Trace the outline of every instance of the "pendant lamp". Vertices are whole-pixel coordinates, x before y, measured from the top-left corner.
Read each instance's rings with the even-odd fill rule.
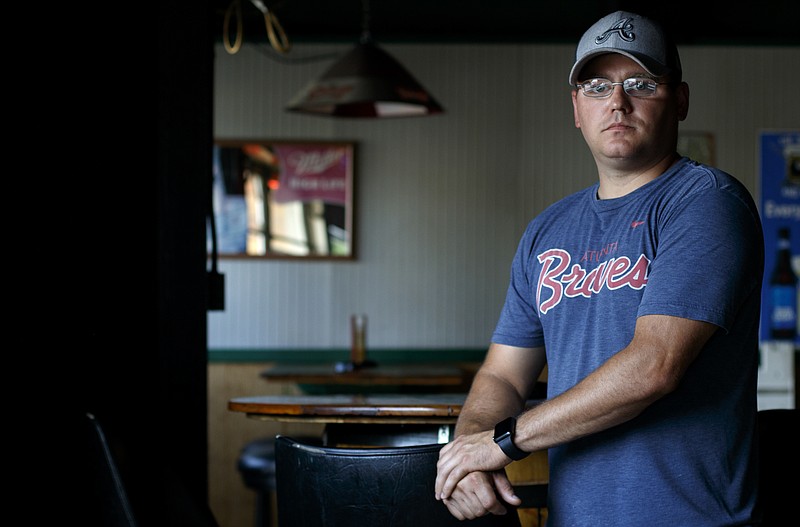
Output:
[[[286,109],[291,112],[337,117],[362,118],[377,118],[423,116],[442,113],[443,109],[433,96],[395,59],[374,42],[365,23],[360,43],[331,67],[318,79],[310,83],[293,98]]]

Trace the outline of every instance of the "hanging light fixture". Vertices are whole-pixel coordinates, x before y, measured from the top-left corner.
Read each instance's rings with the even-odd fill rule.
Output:
[[[287,106],[287,111],[335,117],[376,118],[422,116],[443,113],[443,108],[402,65],[373,41],[369,29],[369,12],[367,0],[365,0],[362,39],[354,48],[331,67],[318,79],[307,85]]]

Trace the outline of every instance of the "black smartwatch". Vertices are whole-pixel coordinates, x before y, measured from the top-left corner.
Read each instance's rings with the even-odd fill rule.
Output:
[[[509,417],[495,425],[494,434],[494,440],[498,445],[505,455],[515,461],[523,459],[531,453],[520,450],[515,444],[513,439],[516,427],[516,417]]]

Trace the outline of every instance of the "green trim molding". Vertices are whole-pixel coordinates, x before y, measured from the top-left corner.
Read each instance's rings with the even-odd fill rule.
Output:
[[[328,348],[308,349],[250,349],[217,348],[208,350],[208,363],[276,362],[289,363],[330,363],[349,360],[350,354],[349,348],[345,349]],[[381,364],[426,363],[482,362],[486,354],[487,348],[445,348],[423,349],[404,349],[387,348],[383,349],[368,349],[367,354],[369,359]]]

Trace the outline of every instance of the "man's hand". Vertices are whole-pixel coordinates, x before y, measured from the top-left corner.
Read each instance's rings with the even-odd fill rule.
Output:
[[[493,441],[493,431],[488,431],[460,436],[442,448],[437,465],[437,475],[435,487],[436,498],[444,501],[451,513],[459,519],[480,517],[488,513],[504,514],[506,510],[503,501],[516,506],[521,503],[502,469],[511,461]]]
[[[504,515],[508,512],[505,503],[517,506],[521,504],[521,499],[514,494],[514,490],[506,475],[504,470],[489,472],[472,472],[459,481],[450,497],[442,500],[452,515],[460,520],[473,519],[489,514]]]

